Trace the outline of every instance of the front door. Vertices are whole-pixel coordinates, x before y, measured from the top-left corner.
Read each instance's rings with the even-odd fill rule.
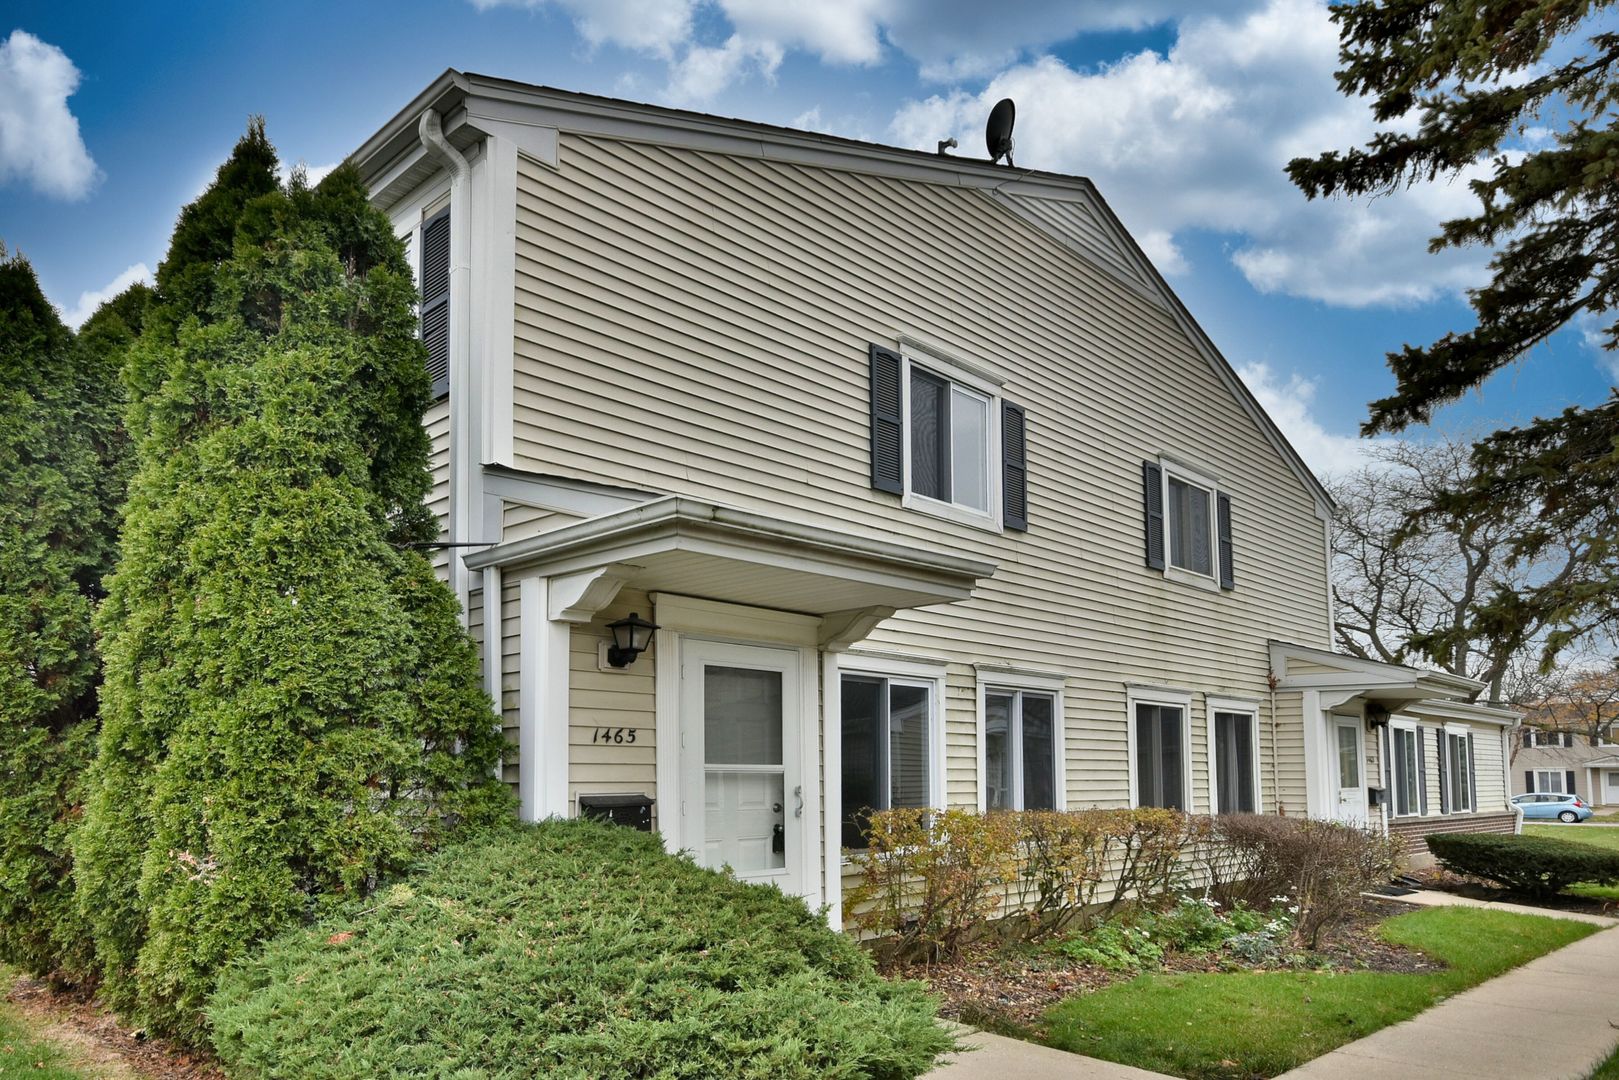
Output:
[[[1366,788],[1362,774],[1364,762],[1362,721],[1358,718],[1339,718],[1333,720],[1334,767],[1337,793],[1337,819],[1346,823],[1363,827],[1367,826]]]
[[[682,845],[707,867],[728,868],[739,879],[777,885],[785,893],[803,895],[808,891],[804,878],[806,833],[800,747],[801,725],[800,663],[798,651],[685,639],[682,646],[681,757],[682,779]]]

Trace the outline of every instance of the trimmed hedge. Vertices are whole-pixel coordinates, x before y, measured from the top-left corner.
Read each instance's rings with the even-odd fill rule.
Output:
[[[1537,897],[1549,897],[1576,883],[1619,884],[1619,852],[1549,837],[1518,835],[1453,833],[1427,836],[1429,849],[1444,868],[1458,874],[1475,876],[1494,882],[1511,891]]]
[[[419,873],[349,913],[274,939],[257,955],[225,970],[209,1011],[215,1047],[234,1076],[548,1076],[910,1078],[924,1073],[952,1042],[919,984],[883,981],[855,941],[833,932],[801,903],[770,888],[748,885],[664,852],[656,836],[585,820],[507,826],[428,858]]]

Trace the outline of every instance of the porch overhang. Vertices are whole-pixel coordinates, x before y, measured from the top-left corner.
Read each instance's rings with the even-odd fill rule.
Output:
[[[585,520],[541,535],[487,548],[463,557],[469,570],[497,567],[508,576],[538,575],[553,578],[607,569],[618,586],[819,616],[874,609],[892,611],[968,600],[977,584],[993,575],[995,564],[766,516],[686,497],[670,496]]]
[[[1277,689],[1319,692],[1323,702],[1337,707],[1358,701],[1379,706],[1391,712],[1408,709],[1422,713],[1510,725],[1517,722],[1521,714],[1516,710],[1496,705],[1476,703],[1476,698],[1487,688],[1482,682],[1452,674],[1357,658],[1294,643],[1273,640],[1269,644],[1271,671],[1277,677]]]

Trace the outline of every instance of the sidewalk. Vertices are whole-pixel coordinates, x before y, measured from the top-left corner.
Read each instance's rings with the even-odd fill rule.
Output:
[[[972,1050],[946,1059],[943,1063],[927,1074],[924,1080],[1167,1080],[1162,1074],[1083,1056],[1033,1043],[966,1028],[961,1039]]]
[[[1619,933],[1606,929],[1508,972],[1445,1001],[1407,1021],[1386,1028],[1341,1047],[1283,1075],[1281,1080],[1410,1080],[1414,1076],[1479,1080],[1584,1080],[1619,1044]],[[1395,899],[1425,906],[1460,903],[1614,925],[1614,919],[1478,901],[1429,893]]]
[[[1369,898],[1385,902],[1404,903],[1425,907],[1456,906],[1479,907],[1516,913],[1560,918],[1584,922],[1603,927],[1619,926],[1619,919],[1581,912],[1565,911],[1499,901],[1488,901],[1465,897],[1441,891],[1424,889],[1403,896],[1387,896],[1375,893],[1364,893]]]

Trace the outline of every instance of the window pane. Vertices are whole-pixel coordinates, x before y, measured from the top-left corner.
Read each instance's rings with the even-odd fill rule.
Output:
[[[1409,815],[1419,813],[1418,781],[1415,736],[1412,731],[1401,729],[1393,729],[1393,756],[1395,811],[1397,815]]]
[[[857,849],[867,846],[865,825],[869,811],[878,807],[881,800],[882,743],[880,739],[882,707],[885,696],[885,683],[880,680],[846,676],[842,681],[841,700],[843,814],[842,846]]]
[[[1336,724],[1338,781],[1340,788],[1352,789],[1359,786],[1358,738],[1355,727]]]
[[[987,512],[989,507],[989,463],[988,459],[989,403],[983,397],[952,387],[951,441],[952,445],[951,498],[956,504]]]
[[[985,783],[986,805],[989,809],[1013,809],[1012,792],[1012,757],[1009,751],[1013,697],[1000,694],[987,694],[985,704]]]
[[[1170,539],[1170,558],[1172,565],[1198,573],[1212,574],[1212,566],[1210,537],[1209,492],[1205,489],[1171,477],[1169,481],[1168,519]]]
[[[948,383],[928,373],[913,369],[910,382],[911,406],[910,410],[911,440],[911,490],[917,494],[946,501],[950,498],[949,467],[949,440]]]
[[[892,685],[890,689],[890,716],[891,807],[923,807],[929,805],[928,764],[928,690],[924,687]]]
[[[1216,774],[1220,813],[1254,812],[1256,808],[1254,792],[1253,757],[1253,721],[1250,715],[1237,713],[1217,712],[1215,716],[1215,734]]]
[[[1023,745],[1023,809],[1054,809],[1055,764],[1054,759],[1054,699],[1046,695],[1024,693],[1021,698],[1021,722]]]
[[[1182,710],[1175,707],[1142,704],[1137,706],[1137,755],[1138,777],[1137,799],[1139,805],[1184,809],[1183,760],[1181,734]]]
[[[704,745],[705,761],[710,764],[782,765],[782,677],[781,672],[729,667],[706,667],[705,673],[704,722],[705,730]]]

